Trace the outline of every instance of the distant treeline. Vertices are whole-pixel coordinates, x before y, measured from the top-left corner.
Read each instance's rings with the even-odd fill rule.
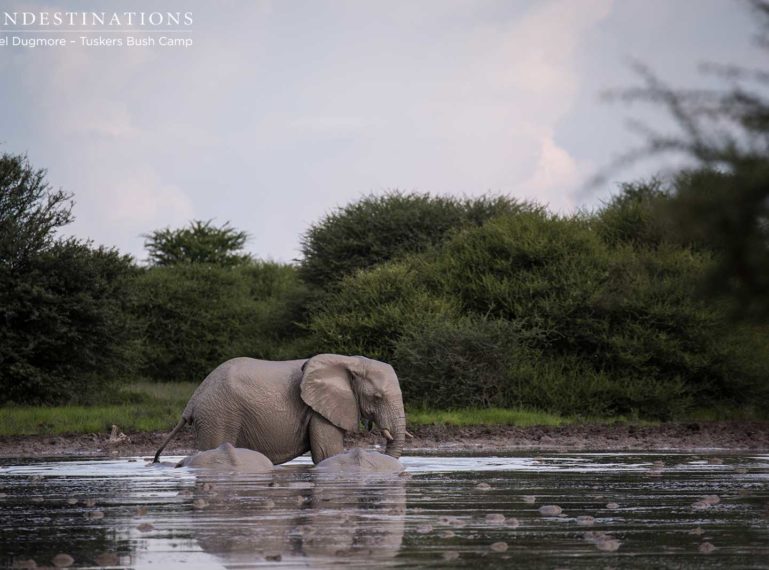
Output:
[[[44,171],[34,169],[25,157],[5,154],[0,161],[0,397],[4,402],[39,403],[98,401],[116,385],[130,380],[199,381],[220,362],[237,355],[283,360],[327,352],[361,354],[391,362],[397,370],[408,405],[448,408],[473,406],[524,407],[568,414],[671,418],[694,407],[739,406],[766,400],[769,357],[766,321],[738,312],[747,302],[754,317],[766,308],[754,294],[746,300],[717,285],[745,289],[731,273],[734,245],[688,229],[692,199],[735,183],[735,175],[703,170],[681,174],[667,188],[657,181],[629,184],[597,212],[557,216],[540,206],[500,195],[464,199],[397,192],[366,197],[333,212],[308,229],[302,240],[303,260],[296,265],[256,260],[242,250],[248,236],[234,228],[196,221],[187,228],[158,230],[146,236],[151,265],[140,266],[130,257],[74,239],[56,239],[55,230],[71,220],[69,196],[48,186]],[[743,281],[759,278],[747,263]]]

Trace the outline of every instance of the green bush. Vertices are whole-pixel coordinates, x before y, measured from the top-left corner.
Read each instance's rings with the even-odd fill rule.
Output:
[[[270,262],[255,262],[231,267],[202,264],[184,264],[146,269],[136,280],[136,313],[143,323],[142,375],[157,381],[200,381],[217,365],[229,358],[243,356],[271,359],[296,358],[295,350],[301,350],[301,332],[294,323],[306,289],[299,283],[294,267]]]
[[[638,247],[655,248],[664,243],[676,243],[680,239],[667,210],[671,200],[671,193],[664,189],[661,180],[653,179],[649,181],[621,184],[619,193],[613,196],[607,204],[596,215],[596,226],[601,237],[612,246],[627,244]]]
[[[392,361],[398,371],[404,398],[411,405],[434,408],[467,407],[512,407],[520,403],[517,388],[511,381],[509,371],[519,362],[531,362],[536,351],[530,348],[536,334],[508,321],[464,317],[435,319],[425,322],[408,322],[396,344]]]
[[[594,233],[585,219],[579,218],[563,218],[539,212],[525,212],[495,219],[479,228],[464,231],[448,242],[436,262],[434,273],[442,276],[444,289],[458,298],[464,312],[507,319],[526,319],[531,327],[542,329],[548,336],[563,334],[561,327],[582,312],[608,277],[609,250]]]
[[[457,232],[439,249],[347,276],[314,314],[310,327],[323,350],[366,354],[395,362],[407,400],[417,405],[448,407],[484,406],[515,407],[526,406],[566,414],[599,415],[637,415],[656,418],[672,418],[694,404],[714,404],[725,399],[744,403],[756,395],[762,381],[756,367],[747,366],[746,354],[738,351],[721,305],[702,300],[696,285],[713,262],[712,254],[667,243],[607,243],[594,220],[584,216],[566,218],[530,210],[493,219],[482,226]]]
[[[371,195],[329,214],[305,233],[302,240],[303,259],[300,268],[301,277],[307,283],[326,289],[347,275],[411,253],[421,252],[440,244],[454,231],[460,228],[477,226],[498,215],[534,209],[532,205],[519,202],[512,198],[503,196],[490,196],[462,199],[424,194],[392,192],[381,196]]]
[[[60,403],[70,401],[132,371],[133,359],[132,325],[129,317],[130,291],[127,284],[135,269],[130,259],[115,252],[72,239],[68,240],[57,239],[56,230],[72,221],[70,195],[48,186],[45,170],[35,170],[25,156],[3,154],[0,158],[0,402],[34,403]]]
[[[642,415],[648,418],[669,419],[686,410],[691,405],[691,391],[678,379],[666,380],[619,374],[610,374],[595,367],[593,362],[577,354],[557,354],[545,348],[535,348],[541,340],[536,333],[510,321],[465,318],[434,321],[423,327],[411,327],[398,342],[393,361],[400,378],[405,400],[412,406],[447,409],[471,407],[492,408],[534,409],[573,416],[600,417],[623,415]]]
[[[426,265],[416,262],[396,262],[357,273],[344,279],[337,290],[325,296],[322,304],[313,313],[309,328],[313,335],[313,343],[319,352],[333,352],[364,355],[374,358],[388,360],[392,357],[397,342],[409,325],[424,326],[436,319],[451,317],[457,313],[457,306],[452,300],[433,294],[424,283]]]
[[[135,363],[135,348],[133,322],[130,317],[130,279],[136,270],[130,259],[112,250],[94,249],[85,244],[72,240],[57,243],[29,258],[22,268],[11,271],[0,269],[0,382],[0,401],[22,403],[61,403],[74,400],[80,395],[133,373]]]

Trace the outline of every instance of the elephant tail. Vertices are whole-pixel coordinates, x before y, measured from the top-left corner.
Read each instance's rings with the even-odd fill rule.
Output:
[[[153,463],[158,463],[160,455],[164,449],[167,445],[173,438],[178,432],[178,431],[184,427],[187,422],[186,418],[182,417],[182,418],[167,437],[162,444],[155,454]]]

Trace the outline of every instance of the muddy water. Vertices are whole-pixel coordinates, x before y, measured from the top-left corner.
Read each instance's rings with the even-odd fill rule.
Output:
[[[598,568],[765,568],[769,567],[769,454],[571,454],[532,456],[479,457],[411,456],[403,458],[407,477],[321,478],[310,471],[308,459],[303,457],[271,476],[208,475],[185,469],[149,467],[139,458],[38,461],[4,460],[0,467],[0,566],[8,567],[33,558],[39,566],[50,565],[57,554],[70,555],[74,567],[193,568],[309,567],[477,567]],[[59,565],[71,560],[58,557]]]

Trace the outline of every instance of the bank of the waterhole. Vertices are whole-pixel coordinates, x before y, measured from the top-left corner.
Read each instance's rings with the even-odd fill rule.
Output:
[[[405,454],[416,451],[450,451],[496,452],[527,450],[569,451],[682,450],[769,450],[769,421],[724,421],[707,422],[668,423],[656,425],[610,424],[518,427],[514,426],[414,426],[409,428],[415,437],[406,443]],[[106,433],[52,436],[0,436],[0,457],[46,457],[78,455],[83,456],[129,456],[152,455],[168,432],[151,432],[131,433],[116,438]],[[194,451],[194,436],[191,428],[178,434],[165,453],[169,455],[183,455]],[[376,431],[366,434],[347,434],[347,446],[374,446],[382,443],[382,439]]]

